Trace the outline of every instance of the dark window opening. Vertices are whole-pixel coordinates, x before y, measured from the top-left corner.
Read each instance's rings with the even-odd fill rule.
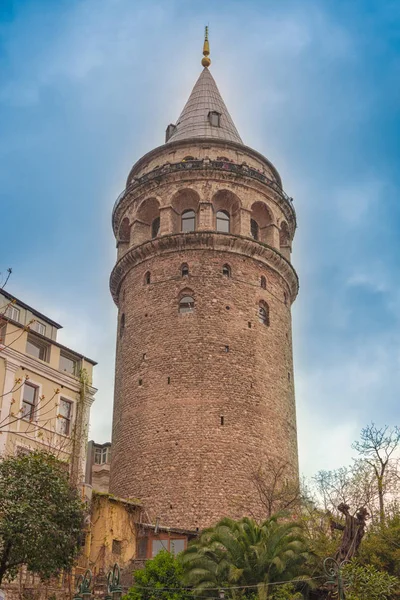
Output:
[[[143,380],[141,379],[139,379],[138,384],[140,386],[142,386]]]
[[[112,553],[115,554],[120,555],[122,550],[122,542],[119,540],[113,539],[112,544]]]
[[[218,232],[222,232],[229,233],[230,231],[230,216],[228,212],[223,210],[221,210],[216,213],[216,228]]]
[[[225,352],[228,353],[229,351],[229,347],[227,344],[225,347]]]
[[[170,384],[171,380],[171,379],[169,376],[167,379],[167,383]]]
[[[262,325],[269,326],[270,322],[269,321],[269,309],[267,304],[263,302],[259,302],[259,309],[258,313],[259,321]]]
[[[208,115],[209,122],[211,126],[216,127],[220,127],[221,114],[216,111],[210,111]]]
[[[152,237],[153,239],[157,237],[159,233],[160,229],[160,217],[157,217],[157,218],[153,220],[151,229]]]
[[[147,354],[145,353],[143,353],[143,360],[146,360],[147,356]]]
[[[145,284],[147,284],[147,285],[151,283],[151,276],[150,272],[146,272],[145,277]]]
[[[146,537],[144,538],[139,539],[137,547],[137,556],[139,559],[143,559],[147,558],[147,554],[148,538]]]
[[[229,265],[227,264],[225,264],[222,269],[222,274],[227,277],[230,278],[231,276],[231,269]]]
[[[222,427],[224,424],[224,416],[221,416],[220,419],[220,423]]]
[[[189,268],[187,264],[185,262],[181,267],[181,276],[184,277],[189,275]]]
[[[252,325],[251,322],[248,322],[248,328],[251,328]]]
[[[261,283],[261,288],[265,290],[267,286],[266,278],[263,276],[261,276],[260,285]]]
[[[192,210],[187,210],[182,213],[181,220],[181,228],[182,232],[191,232],[195,230],[195,212]]]
[[[124,312],[121,316],[120,321],[120,323],[119,334],[121,338],[124,332],[125,326],[125,315]]]
[[[194,311],[194,301],[193,297],[189,296],[184,296],[180,299],[179,306],[179,312],[182,313],[190,313]]]
[[[226,306],[226,310],[230,310],[230,306]]]
[[[258,240],[259,238],[259,226],[257,222],[253,219],[251,219],[251,237],[252,235],[253,239]]]

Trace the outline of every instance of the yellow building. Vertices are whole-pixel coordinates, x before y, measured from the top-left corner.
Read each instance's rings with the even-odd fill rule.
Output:
[[[79,353],[64,346],[57,341],[57,333],[61,326],[31,307],[2,290],[0,294],[0,455],[16,454],[36,449],[47,449],[69,464],[72,480],[76,483],[82,483],[84,479],[89,413],[96,389],[92,385],[92,372],[95,362]]]

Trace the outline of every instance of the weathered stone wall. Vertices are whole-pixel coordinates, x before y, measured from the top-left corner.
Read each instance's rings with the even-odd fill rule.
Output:
[[[290,306],[297,293],[297,277],[289,262],[294,223],[290,223],[284,249],[279,229],[287,214],[274,193],[260,184],[228,174],[184,174],[166,175],[157,182],[157,191],[143,188],[125,199],[117,211],[117,226],[126,217],[131,227],[141,223],[141,233],[137,238],[131,233],[129,240],[119,251],[119,259],[111,277],[111,289],[119,309],[110,493],[126,498],[135,497],[142,501],[152,523],[158,515],[163,525],[192,529],[208,526],[223,516],[239,517],[246,513],[262,517],[263,512],[249,480],[251,472],[267,460],[282,459],[290,464],[288,475],[297,478],[298,474]],[[271,228],[270,242],[250,239],[250,218],[253,213],[262,221],[264,208],[271,220],[260,225]],[[189,207],[196,210],[196,233],[178,234],[181,213]],[[231,216],[231,234],[215,233],[215,211],[225,207]],[[184,295],[191,295],[196,303],[193,313],[178,313],[179,300]],[[160,207],[161,229],[156,239],[151,240],[150,224],[157,213]],[[269,309],[269,326],[259,321],[260,301]],[[182,276],[181,267],[186,262],[190,275]],[[230,267],[230,278],[221,272],[226,264]],[[266,290],[262,286],[261,276],[266,278]]]

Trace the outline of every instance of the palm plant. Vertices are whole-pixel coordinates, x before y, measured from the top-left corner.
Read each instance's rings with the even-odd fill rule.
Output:
[[[259,524],[251,518],[245,517],[238,521],[227,518],[222,519],[215,527],[205,530],[198,539],[192,542],[182,557],[185,585],[193,586],[195,595],[205,595],[213,589],[224,588],[232,598],[255,596],[262,600],[269,597],[269,584],[281,581],[301,580],[302,568],[308,556],[301,529],[297,523],[279,521],[278,514]],[[215,592],[209,595],[216,596]]]

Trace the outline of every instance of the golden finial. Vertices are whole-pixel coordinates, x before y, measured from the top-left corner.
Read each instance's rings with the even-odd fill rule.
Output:
[[[206,26],[205,29],[205,35],[203,49],[203,54],[204,56],[201,62],[202,66],[205,67],[209,67],[211,63],[211,59],[209,57],[210,51],[208,37],[208,26]]]

